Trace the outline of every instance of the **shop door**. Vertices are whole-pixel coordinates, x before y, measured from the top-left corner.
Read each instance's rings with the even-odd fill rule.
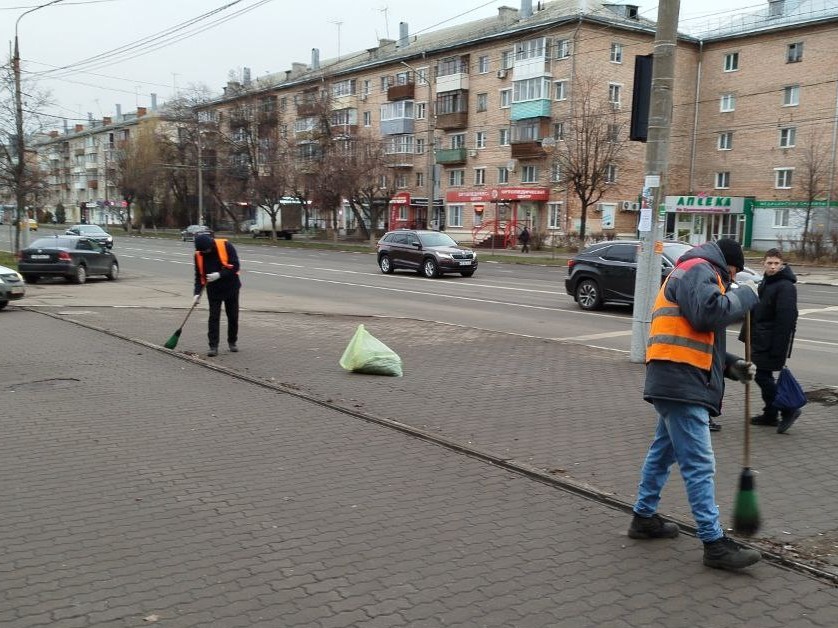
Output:
[[[707,216],[706,241],[714,241],[723,238],[731,238],[741,242],[741,227],[740,214],[711,214]]]

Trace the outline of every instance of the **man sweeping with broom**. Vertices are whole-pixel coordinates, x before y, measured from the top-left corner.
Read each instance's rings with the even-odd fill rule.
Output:
[[[241,284],[239,277],[240,263],[236,250],[232,244],[224,239],[216,239],[206,234],[195,235],[195,256],[194,260],[195,274],[193,305],[197,305],[200,300],[202,289],[206,288],[209,305],[208,338],[209,344],[208,357],[217,356],[220,336],[220,313],[223,304],[227,318],[227,331],[228,347],[231,352],[237,352],[239,305],[239,295]]]
[[[660,289],[654,305],[646,356],[647,370],[643,399],[653,404],[658,415],[656,432],[643,465],[633,517],[628,533],[629,537],[637,539],[675,538],[680,532],[676,523],[664,521],[656,514],[662,491],[673,463],[678,462],[697,529],[697,535],[704,545],[704,564],[715,569],[739,569],[757,563],[761,557],[758,551],[746,548],[724,534],[715,497],[715,459],[710,437],[709,418],[720,414],[725,376],[744,383],[752,380],[756,369],[753,364],[726,353],[726,326],[741,320],[758,303],[757,288],[753,281],[732,289],[731,278],[744,267],[744,256],[740,244],[731,238],[693,248],[683,255]]]

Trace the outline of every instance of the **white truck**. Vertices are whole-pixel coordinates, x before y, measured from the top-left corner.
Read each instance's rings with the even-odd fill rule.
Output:
[[[294,233],[299,233],[302,229],[302,206],[296,198],[285,197],[276,206],[276,222],[275,226],[277,237],[287,240],[291,240]],[[254,222],[250,228],[251,235],[255,238],[260,236],[271,237],[272,231],[271,214],[263,207],[257,207]]]

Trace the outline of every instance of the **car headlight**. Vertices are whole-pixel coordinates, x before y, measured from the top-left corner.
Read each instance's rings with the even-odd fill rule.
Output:
[[[452,255],[448,253],[445,253],[442,252],[438,253],[439,258],[444,259],[453,259]]]
[[[4,282],[2,277],[0,277],[0,285],[2,285],[6,282]]]

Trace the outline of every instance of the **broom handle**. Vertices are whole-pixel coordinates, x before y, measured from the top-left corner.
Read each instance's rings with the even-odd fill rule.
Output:
[[[743,466],[749,469],[750,447],[750,381],[746,381],[745,386],[745,399],[744,403],[745,411],[745,424],[743,454]],[[745,360],[751,362],[751,314],[748,310],[745,317]]]
[[[185,325],[188,319],[198,303],[197,302],[193,302],[192,306],[191,306],[186,315],[180,327],[182,329]]]

